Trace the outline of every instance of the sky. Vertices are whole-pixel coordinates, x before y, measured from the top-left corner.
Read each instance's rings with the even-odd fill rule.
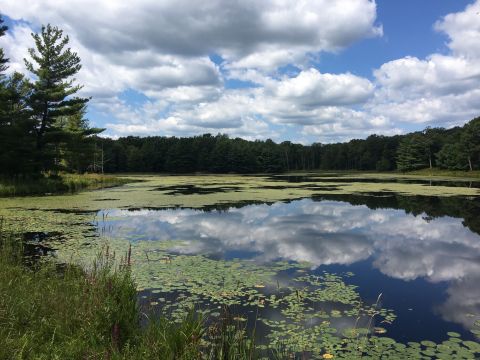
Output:
[[[315,142],[328,143],[366,137],[371,134],[395,135],[431,127],[449,127],[462,125],[480,114],[480,0],[261,0],[216,0],[202,1],[180,0],[1,0],[0,11],[10,28],[0,42],[10,60],[10,71],[26,72],[23,59],[28,57],[27,48],[33,47],[32,32],[38,32],[42,24],[56,25],[69,35],[71,48],[80,55],[83,67],[76,77],[77,83],[83,85],[80,95],[91,97],[87,116],[93,126],[106,127],[105,136],[186,136],[222,133],[247,139],[271,139],[278,142],[291,141],[307,144]]]

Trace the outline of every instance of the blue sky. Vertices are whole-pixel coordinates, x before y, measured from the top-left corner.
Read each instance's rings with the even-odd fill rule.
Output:
[[[236,3],[225,0],[214,0],[197,4],[187,0],[137,1],[127,5],[114,1],[73,0],[66,3],[59,0],[26,1],[5,0],[0,7],[0,11],[6,18],[11,31],[0,42],[11,60],[10,71],[24,71],[23,58],[28,56],[26,49],[32,45],[30,33],[38,30],[42,23],[52,23],[64,29],[71,39],[70,45],[82,58],[83,68],[76,80],[83,85],[82,95],[92,96],[87,117],[93,125],[107,127],[106,136],[147,135],[185,136],[219,132],[251,139],[291,140],[304,143],[345,141],[354,138],[363,138],[373,133],[389,135],[436,126],[448,127],[461,125],[480,113],[480,0],[376,0],[243,1]]]
[[[377,0],[377,22],[383,25],[384,37],[360,41],[339,54],[326,54],[317,66],[326,72],[340,72],[351,71],[358,75],[372,78],[372,71],[386,62],[408,56],[415,56],[423,59],[434,52],[448,53],[447,40],[445,35],[434,30],[434,23],[447,14],[463,10],[472,1],[462,0],[404,0],[400,1],[384,0]]]

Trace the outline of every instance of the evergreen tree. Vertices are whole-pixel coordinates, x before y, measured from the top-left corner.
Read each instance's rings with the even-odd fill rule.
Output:
[[[0,48],[0,126],[2,127],[8,123],[7,114],[6,110],[8,105],[7,106],[8,97],[5,80],[5,74],[4,74],[8,67],[7,64],[8,60],[5,56],[3,48]],[[9,27],[3,25],[3,20],[0,14],[0,37],[4,36]]]
[[[464,126],[461,137],[461,144],[464,150],[469,166],[470,171],[472,171],[480,161],[480,117],[472,120]]]
[[[61,152],[58,156],[63,159],[62,164],[66,170],[81,173],[87,170],[92,162],[91,158],[95,151],[99,152],[95,145],[95,139],[91,136],[97,135],[105,130],[101,128],[91,128],[85,116],[86,110],[85,106],[77,113],[70,116],[59,117],[55,126],[62,130],[61,142],[63,139],[63,142],[59,148]],[[103,155],[100,148],[99,160],[100,162],[100,171],[103,165],[102,160]]]
[[[43,170],[55,168],[61,162],[58,158],[60,142],[64,134],[62,127],[58,125],[58,118],[68,116],[74,116],[80,113],[89,99],[73,97],[82,87],[74,84],[75,79],[71,78],[81,69],[80,59],[76,53],[72,52],[70,48],[66,48],[69,42],[69,37],[63,35],[63,31],[58,28],[49,25],[43,26],[40,34],[32,34],[36,48],[29,49],[29,53],[34,62],[31,62],[25,59],[26,68],[36,76],[36,80],[32,85],[32,90],[28,100],[31,116],[35,124],[37,157],[39,167]]]
[[[397,168],[402,171],[409,171],[429,167],[430,165],[429,158],[430,160],[430,142],[425,138],[424,134],[418,133],[413,134],[413,135],[405,137],[400,143],[397,152]]]
[[[466,170],[468,167],[468,157],[464,149],[460,143],[449,143],[444,145],[440,151],[436,154],[437,160],[437,164],[440,168],[452,170]]]
[[[4,150],[1,154],[1,158],[0,162],[3,172],[15,175],[24,174],[30,174],[33,170],[33,163],[35,144],[35,139],[33,131],[33,125],[28,115],[28,110],[25,100],[29,92],[29,84],[22,74],[18,73],[14,73],[7,81],[5,86],[6,98],[0,121],[0,140]]]
[[[28,87],[28,83],[22,74],[16,73],[9,77],[5,76],[8,60],[5,56],[3,49],[0,48],[0,143],[2,147],[0,154],[0,173],[16,176],[20,174],[24,174],[31,171],[32,147],[32,125],[28,118],[26,108],[25,99],[29,92]],[[0,16],[0,37],[5,35],[8,27],[3,24],[3,20]]]

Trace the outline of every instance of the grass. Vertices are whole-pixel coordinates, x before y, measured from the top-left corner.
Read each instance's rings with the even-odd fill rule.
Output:
[[[217,324],[207,326],[204,319],[191,311],[179,324],[162,317],[152,318],[145,327],[141,325],[142,312],[138,305],[136,287],[131,275],[127,257],[116,267],[114,258],[106,252],[87,270],[71,264],[61,268],[47,262],[25,264],[21,242],[16,235],[2,233],[0,228],[0,359],[184,359],[253,359],[255,350],[252,342],[239,327],[227,325],[226,320]]]
[[[232,315],[224,311],[218,320],[206,319],[190,310],[180,322],[146,313],[138,305],[136,287],[130,272],[130,250],[122,260],[117,260],[106,249],[87,270],[73,265],[57,266],[48,262],[25,259],[22,242],[18,235],[3,232],[0,222],[0,359],[67,359],[152,360],[156,359],[175,360],[252,360],[262,358],[281,359],[313,359],[316,337],[298,338],[298,349],[294,350],[282,341],[268,351],[257,345]],[[363,335],[355,332],[343,339],[324,334],[321,356],[315,358],[360,359],[366,358],[379,359],[477,358],[480,353],[480,344],[472,341],[463,341],[457,333],[449,333],[450,338],[441,344],[425,341],[417,343],[400,344],[389,338]],[[142,320],[146,317],[148,321],[142,327]]]
[[[476,179],[480,179],[480,170],[468,171],[461,171],[447,170],[436,168],[431,169],[424,169],[408,172],[407,174],[426,176],[437,176],[453,178]]]
[[[60,193],[71,193],[86,189],[90,190],[116,186],[124,184],[131,181],[118,177],[98,174],[68,174],[64,173],[59,175],[47,175],[37,178],[14,179],[6,178],[0,178],[0,196],[6,197],[11,196],[40,195]]]

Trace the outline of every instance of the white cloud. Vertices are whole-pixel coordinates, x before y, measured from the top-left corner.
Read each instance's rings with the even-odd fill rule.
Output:
[[[190,100],[187,89],[187,99],[177,99],[181,95],[175,90],[169,90],[170,98],[167,96],[158,101],[145,103],[142,107],[133,108],[118,99],[110,106],[111,112],[118,115],[114,116],[123,121],[107,124],[108,128],[114,130],[116,134],[123,135],[133,134],[138,135],[145,135],[160,134],[170,136],[187,136],[193,134],[216,133],[228,133],[232,136],[253,139],[275,138],[279,140],[277,132],[271,130],[266,122],[256,117],[253,111],[252,99],[239,91],[227,91],[217,98],[198,102]],[[173,105],[164,99],[174,100]],[[166,112],[166,107],[173,107]],[[215,91],[213,97],[218,97]]]
[[[54,0],[37,1],[27,0],[22,2],[7,0],[2,3],[2,12],[14,19],[22,19],[1,42],[11,60],[11,70],[22,70],[27,47],[32,46],[30,31],[45,21],[62,27],[71,36],[71,45],[82,59],[83,68],[78,75],[78,82],[85,85],[81,95],[93,96],[92,107],[112,119],[108,125],[114,134],[166,134],[191,135],[200,133],[224,131],[234,136],[239,134],[251,138],[267,137],[303,141],[339,141],[366,136],[372,133],[395,134],[412,127],[459,125],[480,113],[480,87],[479,12],[480,4],[478,0],[463,11],[445,16],[435,24],[435,29],[448,37],[449,54],[432,54],[423,59],[412,56],[387,62],[373,72],[373,81],[350,73],[325,73],[312,67],[311,60],[323,52],[338,52],[358,40],[382,35],[382,27],[376,24],[376,3],[370,0],[338,0],[290,1],[280,0],[232,2],[217,0],[197,4],[186,0],[162,1],[143,0],[132,3],[112,1],[74,0],[67,3]],[[128,88],[148,96],[149,100],[143,105],[123,103],[117,99]],[[230,81],[243,81],[247,87],[235,90],[228,89]],[[223,62],[218,66],[208,56],[219,55]],[[283,69],[284,64],[294,69],[287,74]]]
[[[15,26],[15,32],[8,31],[5,36],[0,38],[0,44],[9,60],[7,73],[19,72],[26,73],[26,68],[23,59],[28,57],[28,48],[33,46],[33,41],[31,36],[32,30],[27,26],[23,25]]]
[[[65,28],[91,50],[107,54],[126,54],[148,48],[158,53],[186,56],[203,56],[216,52],[233,62],[250,55],[267,50],[290,48],[303,54],[307,51],[333,51],[343,48],[364,37],[381,35],[381,28],[375,26],[376,4],[369,0],[340,0],[333,2],[328,0],[300,1],[269,0],[260,2],[251,0],[237,2],[217,0],[206,2],[193,2],[186,0],[151,1],[147,0],[126,3],[115,1],[72,0],[67,3],[53,0],[39,2],[34,0],[21,1],[5,0],[1,6],[7,15],[17,19],[23,18],[38,25],[44,22],[52,22]]]
[[[478,40],[480,37],[480,2],[478,0],[471,4],[463,11],[456,13],[449,14],[435,24],[435,28],[439,31],[442,31],[447,34],[450,40],[448,44],[456,56],[464,56],[473,58],[478,60],[480,57],[480,43]]]
[[[121,220],[110,236],[116,237],[115,233],[126,227],[134,233],[140,233],[150,240],[157,241],[181,239],[187,245],[176,247],[175,251],[188,254],[206,254],[220,256],[232,251],[250,254],[256,261],[267,262],[280,259],[290,261],[309,262],[313,268],[333,264],[348,265],[368,259],[376,269],[388,277],[405,281],[421,279],[434,283],[443,283],[447,285],[447,299],[437,309],[444,319],[462,324],[469,330],[472,325],[472,318],[467,314],[477,314],[480,308],[478,283],[480,278],[480,250],[479,235],[466,228],[461,219],[445,216],[427,220],[421,215],[406,214],[403,210],[379,209],[373,211],[364,205],[352,206],[348,203],[333,201],[314,202],[308,198],[287,204],[282,203],[255,205],[223,212],[205,212],[188,209],[131,212],[126,210],[118,210],[112,215]]]
[[[382,28],[375,25],[376,5],[372,0],[341,0],[334,2],[324,0],[291,2],[280,0],[231,2],[218,0],[205,3],[194,3],[184,0],[156,2],[148,0],[132,3],[107,1],[75,0],[67,3],[51,0],[40,3],[30,0],[21,3],[11,0],[2,3],[2,10],[9,18],[26,20],[33,29],[47,22],[60,26],[71,36],[71,45],[82,59],[83,67],[77,80],[85,85],[82,94],[94,96],[92,106],[116,118],[118,122],[112,129],[116,131],[150,133],[178,127],[178,133],[186,134],[191,131],[225,130],[232,134],[240,129],[245,136],[256,137],[260,134],[270,137],[264,130],[269,122],[277,122],[280,117],[285,123],[302,124],[302,116],[310,116],[308,122],[315,122],[315,113],[307,115],[315,105],[340,105],[363,101],[371,92],[371,83],[349,74],[340,75],[322,74],[313,69],[307,70],[294,79],[275,80],[277,67],[288,64],[304,65],[311,55],[323,51],[338,51],[363,38],[382,35]],[[249,89],[235,92],[223,89],[223,72],[208,58],[214,52],[224,59],[222,66],[226,74],[256,74],[256,81],[273,84],[268,91],[253,92]],[[6,51],[12,54],[12,67],[21,69],[26,47],[32,46],[28,25],[14,26],[12,33],[23,41],[10,40]],[[157,110],[138,108],[134,110],[115,99],[120,93],[131,88],[159,101],[152,101],[148,106]],[[273,105],[284,101],[290,88],[296,87],[297,97],[290,100],[291,113],[265,120],[260,118],[279,112],[262,105],[261,101],[271,101]],[[260,109],[262,113],[254,113],[254,109]]]
[[[373,93],[373,85],[369,80],[350,74],[322,74],[317,70],[312,68],[308,70],[303,71],[296,77],[284,79],[274,89],[269,89],[281,100],[295,102],[300,105],[306,107],[330,106],[335,105],[351,105],[365,102]]]
[[[196,86],[191,85],[187,86],[181,86],[157,90],[150,89],[145,91],[145,94],[150,97],[177,104],[179,106],[208,102],[213,101],[218,99],[222,93],[221,88],[214,86]]]
[[[438,126],[447,126],[460,125],[480,114],[480,46],[478,40],[480,36],[480,1],[477,0],[463,11],[455,14],[449,14],[435,24],[435,29],[445,33],[450,40],[448,44],[451,54],[432,54],[425,59],[410,57],[394,60],[384,64],[373,72],[378,86],[374,99],[366,107],[372,114],[384,116],[393,121],[407,123]]]
[[[425,96],[440,97],[445,95],[460,94],[476,89],[480,80],[480,58],[474,61],[461,57],[445,56],[437,54],[433,54],[427,60],[419,60],[418,58],[408,57],[386,63],[374,72],[377,81],[382,87],[382,94],[398,101],[410,98],[416,98],[420,96]]]

